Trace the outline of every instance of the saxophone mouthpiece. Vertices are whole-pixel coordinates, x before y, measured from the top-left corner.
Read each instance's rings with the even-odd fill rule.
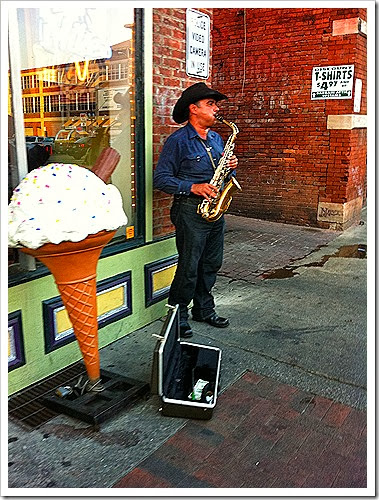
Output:
[[[216,114],[215,117],[218,121],[223,122],[224,119],[223,116],[222,116],[218,114]]]

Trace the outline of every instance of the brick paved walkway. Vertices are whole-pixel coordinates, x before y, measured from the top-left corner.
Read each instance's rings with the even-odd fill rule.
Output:
[[[219,274],[236,279],[241,279],[251,282],[256,282],[261,274],[268,270],[284,267],[316,250],[336,238],[341,233],[334,231],[278,223],[230,215],[226,215],[226,227],[224,256],[223,265]]]
[[[219,398],[212,419],[208,421],[191,420],[162,446],[114,485],[115,488],[366,488],[366,413],[265,377],[247,373],[225,391]]]

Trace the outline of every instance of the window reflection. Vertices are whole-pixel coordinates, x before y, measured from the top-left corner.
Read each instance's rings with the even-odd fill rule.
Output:
[[[120,228],[116,235],[133,239],[136,220],[136,195],[134,155],[135,129],[134,8],[74,8],[68,7],[17,8],[18,25],[20,42],[22,105],[24,116],[24,129],[29,171],[38,166],[53,162],[73,163],[90,169],[104,147],[112,146],[121,154],[121,159],[110,181],[119,188],[123,199],[124,209],[128,217],[128,227]],[[13,150],[10,155],[10,169],[14,167]],[[10,94],[9,118],[12,122],[11,98]],[[16,186],[10,174],[11,188]]]

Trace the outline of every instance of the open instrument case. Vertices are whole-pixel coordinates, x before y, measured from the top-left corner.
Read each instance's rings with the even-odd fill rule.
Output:
[[[210,419],[216,406],[219,389],[219,384],[221,360],[221,352],[219,348],[202,345],[180,340],[180,326],[178,304],[174,307],[170,306],[162,330],[155,347],[153,358],[151,392],[160,396],[162,403],[162,414],[166,416],[200,419]]]

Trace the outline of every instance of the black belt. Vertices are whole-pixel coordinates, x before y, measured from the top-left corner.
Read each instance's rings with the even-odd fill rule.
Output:
[[[188,194],[190,195],[174,195],[174,202],[185,203],[194,204],[198,204],[200,203],[205,199],[201,196],[196,195],[192,193]]]

